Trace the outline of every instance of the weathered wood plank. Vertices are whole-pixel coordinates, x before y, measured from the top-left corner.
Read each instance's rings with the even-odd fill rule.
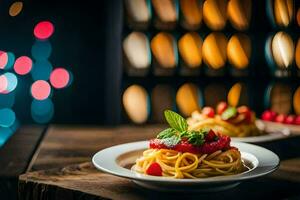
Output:
[[[115,128],[111,128],[83,126],[71,126],[53,125],[49,127],[43,140],[35,154],[28,168],[30,171],[61,167],[68,165],[90,161],[93,154],[102,149],[114,145],[124,143],[148,139],[154,137],[158,132],[164,128],[164,126],[158,125],[136,126],[120,126]],[[288,159],[296,157],[300,157],[300,137],[291,137],[286,139],[262,143],[258,144],[273,151],[279,155],[281,159]]]
[[[91,163],[82,163],[84,164],[74,165],[62,168],[32,172],[20,176],[19,183],[19,195],[20,200],[34,200],[38,199],[42,200],[63,199],[113,199],[118,200],[129,199],[133,200],[148,199],[230,199],[262,199],[271,197],[277,197],[274,199],[280,199],[300,195],[300,191],[296,188],[300,187],[300,179],[294,181],[283,179],[278,174],[283,173],[290,174],[290,172],[286,171],[286,167],[281,167],[278,171],[267,177],[245,182],[236,188],[228,191],[214,193],[188,194],[181,194],[146,190],[139,187],[129,180],[104,173],[96,170]],[[285,161],[282,166],[290,165],[289,161]],[[300,159],[290,162],[300,164]],[[298,178],[300,174],[297,172]]]
[[[1,168],[0,173],[0,178],[17,178],[20,174],[25,172],[29,162],[39,141],[42,136],[43,130],[46,128],[42,126],[21,126],[17,131],[7,142],[4,146],[0,148],[0,164]]]
[[[45,136],[39,147],[35,153],[29,167],[30,171],[53,168],[59,167],[63,167],[67,165],[90,161],[93,154],[102,149],[114,145],[124,143],[148,139],[154,137],[158,132],[164,128],[164,126],[158,125],[136,126],[124,126],[113,128],[94,127],[86,126],[88,127],[76,126],[65,126],[53,125],[49,127]]]
[[[17,199],[17,191],[18,179],[19,175],[25,172],[37,145],[41,139],[43,131],[44,131],[45,127],[41,126],[21,126],[17,131],[7,142],[4,146],[0,148],[0,164],[1,168],[0,173],[0,193],[1,199]]]

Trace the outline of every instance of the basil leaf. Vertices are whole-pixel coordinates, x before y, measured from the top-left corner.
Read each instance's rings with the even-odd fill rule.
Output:
[[[179,135],[180,138],[188,137],[189,136],[189,132],[187,131],[182,131],[184,132],[180,132]]]
[[[168,147],[173,147],[179,143],[181,139],[179,139],[181,138],[175,135],[172,136],[172,137],[161,139],[161,142],[167,146]]]
[[[171,127],[175,129],[180,132],[186,131],[188,127],[186,120],[181,116],[175,112],[168,110],[167,109],[164,113],[166,119],[170,126]]]
[[[172,128],[168,128],[160,132],[157,136],[158,139],[163,139],[171,137],[175,135],[176,135],[176,130]]]
[[[234,107],[230,107],[228,108],[222,113],[221,118],[223,120],[227,120],[235,116],[236,116],[237,112],[237,109]]]
[[[189,135],[189,140],[188,138],[189,143],[193,145],[198,146],[202,145],[205,141],[205,133],[203,132],[195,131],[191,131]]]

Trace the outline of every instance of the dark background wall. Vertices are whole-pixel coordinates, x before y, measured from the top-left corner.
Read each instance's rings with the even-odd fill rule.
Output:
[[[39,21],[50,20],[55,26],[55,32],[50,41],[52,45],[52,53],[50,60],[54,67],[65,67],[73,72],[74,78],[73,84],[66,89],[54,91],[53,100],[55,107],[55,114],[52,122],[57,123],[108,124],[113,124],[124,121],[125,116],[121,108],[120,101],[123,89],[130,84],[139,83],[149,89],[159,83],[166,83],[172,85],[175,89],[185,82],[193,82],[203,86],[215,82],[230,85],[237,81],[243,81],[251,85],[251,100],[253,108],[259,113],[265,109],[263,100],[266,87],[274,81],[282,81],[291,84],[293,91],[299,84],[299,77],[276,78],[272,77],[264,57],[264,46],[267,36],[280,30],[280,28],[272,28],[265,11],[267,1],[253,0],[253,10],[250,29],[247,33],[252,39],[253,49],[251,71],[248,77],[233,77],[226,75],[220,78],[213,78],[204,76],[198,77],[183,77],[179,76],[169,77],[155,77],[151,74],[141,78],[129,77],[122,73],[122,57],[121,48],[122,38],[132,31],[123,25],[123,9],[122,0],[107,0],[95,1],[91,0],[79,1],[24,0],[24,8],[18,16],[12,18],[8,13],[9,7],[15,0],[0,1],[0,50],[11,51],[17,56],[26,55],[30,56],[31,47],[34,43],[33,28]],[[30,105],[32,98],[29,92],[32,81],[30,76],[20,77],[17,92],[17,96],[14,108],[20,121],[24,123],[32,123],[30,112]],[[294,39],[298,37],[300,31],[293,26],[291,28],[285,29]],[[229,37],[237,31],[227,26],[223,33]],[[204,26],[198,31],[206,36],[210,31]],[[180,35],[186,32],[179,26],[173,31]],[[295,1],[297,9],[300,1]],[[151,29],[146,32],[157,33]]]
[[[55,26],[55,32],[50,41],[52,45],[52,52],[50,60],[54,67],[65,67],[73,72],[74,78],[73,84],[69,87],[62,90],[54,91],[53,100],[55,107],[55,115],[53,121],[57,123],[83,123],[102,124],[107,121],[105,110],[107,107],[106,101],[112,102],[107,96],[105,87],[113,82],[106,84],[105,74],[109,72],[106,69],[107,59],[106,48],[109,40],[112,40],[113,35],[107,33],[119,25],[113,22],[115,16],[120,16],[120,11],[114,16],[114,10],[119,8],[113,5],[118,1],[91,1],[93,0],[79,1],[25,0],[22,12],[17,17],[11,17],[8,13],[9,7],[14,1],[12,0],[0,1],[0,49],[13,52],[17,57],[23,55],[31,56],[31,47],[34,43],[33,28],[39,21],[46,20],[50,20]],[[14,108],[20,121],[24,123],[31,122],[30,111],[30,106],[31,98],[29,92],[32,81],[30,75],[20,78],[17,90],[17,96]],[[115,66],[113,61],[109,67],[111,73]],[[114,59],[120,60],[118,53]],[[109,45],[110,49],[114,48],[114,45]],[[121,33],[113,33],[117,36]]]

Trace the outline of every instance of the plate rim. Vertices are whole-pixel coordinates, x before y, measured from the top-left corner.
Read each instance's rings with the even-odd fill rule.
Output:
[[[270,166],[262,166],[263,161],[260,156],[254,155],[251,153],[259,161],[257,167],[247,173],[243,173],[234,175],[224,176],[218,176],[200,179],[176,179],[168,177],[161,177],[151,176],[140,174],[131,170],[123,168],[116,163],[116,159],[121,155],[127,152],[148,148],[148,141],[136,141],[138,142],[133,142],[121,144],[106,148],[97,152],[92,158],[92,162],[95,167],[100,170],[105,172],[116,176],[138,181],[163,183],[176,184],[184,183],[185,184],[189,183],[191,184],[195,184],[199,183],[204,184],[220,183],[237,182],[255,178],[263,176],[273,172],[278,168],[280,164],[280,160],[278,156],[273,152],[267,149],[260,146],[243,142],[237,142],[233,141],[231,144],[234,146],[238,145],[247,146],[255,149],[259,149],[270,155],[274,160],[274,164]],[[114,160],[109,161],[113,166],[115,168],[120,169],[117,172],[100,165],[97,160],[100,157],[111,153],[110,151],[116,150],[128,147],[129,146],[139,146],[141,148],[131,149],[125,152],[119,153],[113,156]],[[250,152],[244,151],[248,154]]]

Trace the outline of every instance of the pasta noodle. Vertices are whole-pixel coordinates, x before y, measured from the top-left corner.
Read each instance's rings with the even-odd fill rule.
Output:
[[[146,174],[146,171],[151,164],[155,162],[161,166],[162,170],[162,176],[175,178],[180,179],[185,178],[192,179],[209,177],[214,176],[227,175],[231,175],[243,172],[247,168],[245,168],[239,151],[234,148],[224,151],[219,150],[209,154],[195,154],[187,152],[183,153],[175,150],[169,149],[148,149],[143,152],[143,156],[137,159],[135,164],[132,169],[142,174]]]
[[[202,178],[216,176],[237,174],[242,172],[246,169],[241,158],[240,152],[234,147],[230,146],[230,137],[211,130],[203,130],[201,125],[197,124],[198,130],[190,130],[188,127],[188,122],[180,115],[167,109],[164,113],[166,119],[170,126],[170,127],[162,131],[153,139],[149,140],[149,149],[145,150],[140,158],[137,159],[135,164],[131,169],[135,171],[144,174],[155,176],[161,176],[179,179],[185,178],[190,179]],[[208,124],[214,125],[214,121],[208,122]]]
[[[221,119],[218,115],[213,118],[206,118],[202,115],[196,111],[195,112],[191,114],[193,115],[187,120],[187,122],[189,126],[189,130],[214,129],[213,130],[217,132],[221,132],[222,134],[227,135],[233,137],[241,137],[254,136],[261,135],[264,133],[260,130],[259,130],[255,123],[245,124],[236,124],[230,123]]]

